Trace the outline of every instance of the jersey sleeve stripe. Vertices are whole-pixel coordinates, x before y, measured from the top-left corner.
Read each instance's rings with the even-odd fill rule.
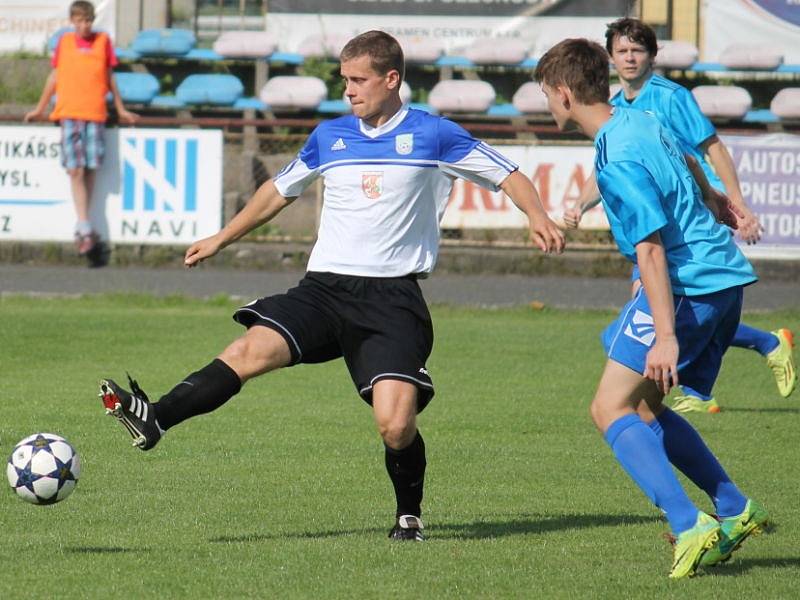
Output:
[[[488,146],[482,143],[480,143],[475,149],[482,154],[511,173],[519,168],[512,162],[508,160],[500,154],[492,149]]]
[[[297,162],[299,160],[296,158],[293,160],[285,166],[276,174],[274,178],[277,179],[292,169]]]

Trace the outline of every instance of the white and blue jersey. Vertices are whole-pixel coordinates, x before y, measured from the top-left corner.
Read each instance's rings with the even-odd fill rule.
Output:
[[[462,177],[494,191],[518,167],[488,145],[475,139],[461,127],[449,120],[420,111],[404,107],[382,126],[372,127],[351,114],[321,123],[311,134],[296,158],[274,177],[274,183],[283,197],[296,197],[318,177],[322,176],[325,186],[318,238],[309,260],[307,270],[370,277],[398,277],[413,273],[424,274],[432,271],[438,256],[439,224],[449,198],[454,178]]]
[[[676,141],[668,130],[661,126],[655,117],[642,111],[616,108],[611,118],[601,127],[595,138],[595,167],[598,185],[615,240],[622,254],[636,263],[636,245],[655,232],[659,232],[665,251],[671,284],[675,295],[697,296],[752,283],[757,279],[750,264],[736,245],[727,227],[716,222],[715,217],[706,206]]]
[[[715,128],[703,113],[690,91],[684,87],[654,73],[647,81],[633,100],[626,99],[622,89],[609,100],[614,107],[631,108],[652,113],[664,127],[671,131],[679,143],[683,152],[692,156],[698,161],[710,183],[720,191],[724,191],[723,184],[706,160],[701,148],[701,144],[717,133]]]

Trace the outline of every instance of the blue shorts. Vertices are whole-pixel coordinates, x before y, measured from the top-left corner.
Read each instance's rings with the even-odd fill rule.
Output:
[[[698,296],[674,296],[675,312],[675,328],[679,346],[678,373],[680,384],[684,384],[703,394],[710,396],[721,365],[723,355],[733,339],[740,319],[744,291],[740,285],[714,293]],[[656,339],[652,315],[643,286],[625,306],[617,319],[606,328],[601,337],[607,356],[611,359],[641,374],[645,372],[646,356]]]
[[[102,164],[105,150],[104,137],[105,123],[68,119],[60,120],[61,127],[61,162],[63,167],[69,170],[81,168],[98,169]]]

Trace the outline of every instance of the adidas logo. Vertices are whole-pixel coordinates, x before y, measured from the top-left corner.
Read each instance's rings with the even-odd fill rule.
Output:
[[[337,151],[346,149],[346,146],[342,138],[338,138],[335,143],[331,146],[331,150],[333,151]]]
[[[418,372],[425,375],[429,375],[429,374],[426,368],[422,367],[424,368],[420,368]]]

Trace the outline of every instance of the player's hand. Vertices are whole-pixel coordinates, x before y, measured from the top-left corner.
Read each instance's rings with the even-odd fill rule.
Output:
[[[580,222],[583,214],[583,212],[580,207],[574,207],[566,210],[563,216],[564,222],[567,228],[574,229],[578,228]]]
[[[136,113],[131,112],[125,109],[118,110],[118,118],[121,123],[131,125],[136,123],[141,116]]]
[[[564,233],[552,219],[545,215],[541,218],[531,222],[530,233],[531,239],[539,249],[548,254],[553,252],[560,253],[564,250],[565,242]]]
[[[25,114],[23,118],[23,122],[29,122],[41,120],[45,112],[37,110],[32,110]]]
[[[185,254],[184,263],[185,267],[194,267],[204,260],[218,253],[221,248],[221,242],[216,235],[197,241],[188,248]]]
[[[763,231],[763,227],[757,217],[750,210],[742,211],[734,206],[738,220],[737,230],[739,237],[749,245],[756,244],[760,239]]]
[[[672,387],[679,385],[677,366],[679,351],[677,339],[674,335],[665,336],[661,339],[657,338],[655,343],[648,353],[646,359],[646,363],[644,376],[653,380],[660,391],[665,395],[669,394]]]

